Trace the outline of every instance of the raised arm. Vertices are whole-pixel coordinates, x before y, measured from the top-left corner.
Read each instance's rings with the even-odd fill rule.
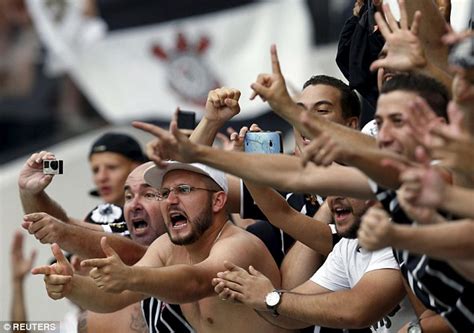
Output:
[[[36,251],[32,251],[29,258],[24,258],[23,243],[24,236],[18,231],[16,231],[11,245],[11,266],[10,266],[12,274],[12,295],[10,320],[13,322],[27,322],[27,317],[24,293],[24,280],[31,269],[36,256]]]
[[[385,211],[380,209],[372,208],[364,216],[358,235],[359,242],[364,247],[370,250],[377,249],[389,246],[399,249],[404,249],[421,255],[425,254],[430,257],[448,262],[452,267],[465,277],[473,282],[474,278],[474,248],[471,236],[474,230],[474,220],[450,221],[449,223],[415,226],[400,225],[391,222]]]
[[[114,312],[126,306],[138,302],[147,296],[127,291],[117,294],[111,294],[96,286],[96,284],[91,278],[78,275],[73,273],[73,268],[62,252],[57,244],[52,244],[52,252],[58,262],[50,266],[44,266],[33,268],[32,273],[36,275],[44,275],[45,285],[49,296],[53,299],[60,299],[66,297],[81,308],[91,310],[95,312]]]
[[[61,206],[46,194],[45,189],[51,182],[54,176],[43,174],[42,168],[44,160],[50,160],[56,158],[52,152],[42,151],[41,152],[32,154],[23,167],[20,173],[18,181],[21,202],[25,213],[27,214],[40,211],[44,211],[54,216],[63,221],[67,222],[69,217]]]
[[[389,158],[396,161],[407,161],[402,156],[388,151],[372,147],[353,146],[351,141],[346,142],[338,141],[332,134],[324,133],[312,140],[310,144],[303,149],[301,156],[302,164],[305,165],[312,164],[334,168],[335,166],[334,161],[340,162],[360,170],[371,179],[385,187],[390,188],[398,188],[400,183],[397,169],[390,166],[382,167],[382,161]],[[309,129],[315,129],[314,124],[308,112],[302,115],[302,123]]]
[[[250,235],[235,235],[235,229],[233,237],[223,237],[213,247],[207,258],[199,263],[191,264],[176,264],[157,268],[136,265],[132,267],[123,264],[117,254],[102,241],[102,246],[107,255],[106,259],[92,259],[84,261],[83,265],[94,267],[90,274],[95,279],[97,284],[106,290],[114,292],[120,292],[124,290],[128,290],[153,296],[166,302],[176,304],[194,302],[206,297],[215,296],[211,282],[218,272],[223,270],[223,261],[228,260],[233,260],[243,265],[254,263],[267,272],[271,273],[272,280],[276,285],[280,285],[280,279],[276,265],[270,258],[269,252],[265,252],[264,245],[256,240],[249,241]],[[149,251],[153,253],[159,253],[162,249],[160,242],[164,239],[162,237],[152,244]],[[238,228],[230,225],[228,230]]]
[[[96,258],[104,256],[100,243],[101,237],[106,237],[111,246],[116,250],[127,264],[132,265],[142,258],[146,251],[146,247],[125,237],[97,231],[86,228],[79,227],[71,224],[66,224],[51,216],[45,213],[35,213],[24,216],[23,228],[27,229],[29,233],[35,236],[43,244],[49,243],[50,244],[56,243],[63,249],[67,251],[78,255],[84,258]]]
[[[102,228],[98,225],[83,222],[77,219],[68,216],[65,210],[45,192],[46,187],[50,184],[54,176],[44,174],[42,170],[43,161],[56,158],[52,152],[42,151],[41,152],[32,154],[23,167],[19,176],[18,182],[20,198],[25,214],[37,212],[44,212],[64,222],[77,225],[82,227],[86,227],[93,230],[102,231]]]
[[[342,142],[346,141],[351,142],[353,146],[375,147],[375,140],[368,136],[362,134],[357,131],[353,131],[346,127],[327,120],[314,114],[312,118],[316,132],[309,131],[300,121],[300,116],[303,111],[291,98],[288,92],[285,81],[281,71],[276,46],[272,45],[270,50],[271,56],[272,70],[272,74],[260,74],[255,82],[251,86],[254,92],[251,98],[254,98],[259,95],[263,100],[268,102],[273,111],[295,127],[306,137],[313,138],[323,132],[330,132]]]
[[[329,226],[325,222],[318,221],[313,218],[299,212],[292,208],[281,195],[271,188],[261,186],[251,183],[245,183],[250,192],[256,204],[265,215],[270,223],[281,229],[295,239],[308,246],[315,251],[326,256],[332,249],[332,234]]]
[[[315,251],[311,248],[297,241],[286,254],[280,267],[282,278],[282,289],[293,289],[309,279],[314,274],[324,261],[324,257],[319,253]],[[332,216],[326,200],[320,207],[314,216],[314,219],[325,223],[326,224],[332,223]],[[330,243],[331,250],[333,246],[333,240],[331,236]]]
[[[240,107],[238,102],[241,94],[239,90],[231,88],[223,87],[209,92],[206,104],[205,113],[203,117],[193,132],[190,137],[190,141],[197,143],[210,146],[212,145],[219,129],[229,120],[240,112]]]
[[[368,184],[366,176],[356,169],[334,165],[328,168],[320,168],[310,165],[303,169],[297,157],[280,154],[267,155],[263,154],[248,154],[241,152],[226,151],[192,143],[176,128],[176,121],[170,124],[171,133],[154,125],[134,121],[133,125],[154,135],[158,138],[153,146],[149,144],[147,152],[150,159],[161,166],[166,159],[173,159],[185,162],[200,162],[247,180],[266,185],[282,190],[298,192],[317,193],[323,195],[337,194],[346,196],[372,199],[373,195]]]
[[[447,223],[414,226],[402,225],[390,222],[390,218],[383,209],[372,207],[363,218],[359,232],[359,238],[361,245],[371,250],[375,250],[389,246],[399,249],[404,249],[414,253],[422,254],[426,254],[431,257],[441,260],[458,259],[470,259],[474,254],[474,246],[470,237],[474,228],[474,223],[470,220],[454,221]]]
[[[400,22],[398,23],[394,18],[388,5],[383,5],[383,9],[386,19],[379,13],[374,14],[379,29],[386,41],[384,49],[386,52],[386,57],[378,60],[371,64],[370,69],[374,71],[380,68],[388,69],[393,72],[406,71],[415,71],[435,78],[442,82],[449,89],[452,83],[452,76],[446,71],[447,63],[441,68],[434,63],[432,58],[427,56],[425,51],[425,47],[419,37],[419,30],[422,19],[422,12],[418,10],[414,13],[412,21],[410,24],[404,0],[400,0]]]

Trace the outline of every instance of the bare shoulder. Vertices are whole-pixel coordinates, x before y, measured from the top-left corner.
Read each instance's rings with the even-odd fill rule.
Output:
[[[170,240],[167,234],[163,234],[154,241],[148,248],[145,254],[140,261],[135,264],[138,266],[153,266],[157,267],[164,266],[167,264],[169,258],[171,257],[173,245]]]
[[[225,233],[223,233],[219,240],[216,243],[213,250],[218,250],[223,247],[227,248],[231,246],[241,247],[242,245],[246,245],[248,250],[259,250],[266,249],[266,247],[262,241],[257,237],[253,234],[233,224],[228,227]]]
[[[266,246],[259,238],[243,229],[234,225],[232,225],[224,236],[224,233],[221,238],[215,244],[211,252],[212,255],[222,260],[230,261],[239,266],[247,268],[251,265],[275,282],[280,280],[280,276],[278,268],[272,256]]]

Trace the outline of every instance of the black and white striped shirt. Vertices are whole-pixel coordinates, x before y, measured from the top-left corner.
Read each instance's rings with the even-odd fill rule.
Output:
[[[184,317],[178,304],[169,304],[153,297],[145,299],[141,302],[141,306],[144,317],[147,323],[149,332],[152,333],[163,333],[167,332],[172,333],[172,332],[179,333],[194,333],[194,330]]]
[[[455,332],[474,332],[474,285],[456,272],[445,262],[432,259],[425,255],[415,255],[405,250],[394,250],[394,255],[400,266],[403,275],[416,295],[425,306],[441,315]],[[382,204],[386,211],[390,213],[394,222],[401,224],[412,224],[413,222],[404,212],[399,205],[395,191],[381,188],[376,183],[370,182],[371,187],[377,198]]]

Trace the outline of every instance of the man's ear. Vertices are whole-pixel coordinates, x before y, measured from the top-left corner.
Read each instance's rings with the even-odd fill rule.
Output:
[[[351,117],[347,119],[346,118],[345,124],[346,126],[357,130],[359,125],[359,118],[357,117]]]
[[[217,213],[222,210],[226,208],[227,196],[227,195],[224,191],[220,191],[213,194],[212,203],[212,208],[214,213]]]

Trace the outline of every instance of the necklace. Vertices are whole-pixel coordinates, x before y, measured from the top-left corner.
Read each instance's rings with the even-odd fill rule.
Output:
[[[229,222],[229,221],[228,219],[221,229],[215,239],[212,244],[214,245],[219,239],[223,231],[228,224]]]

